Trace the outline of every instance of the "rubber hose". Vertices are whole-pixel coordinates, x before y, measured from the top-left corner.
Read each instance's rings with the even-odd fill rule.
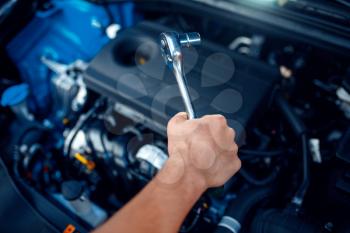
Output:
[[[271,195],[273,191],[271,187],[266,187],[262,188],[258,188],[250,189],[242,193],[235,199],[232,202],[226,210],[224,216],[215,231],[215,233],[239,233],[240,226],[235,229],[228,230],[230,228],[225,225],[227,224],[222,224],[225,219],[223,218],[231,219],[231,221],[236,221],[239,225],[239,226],[243,223],[247,216],[250,211],[259,203]]]

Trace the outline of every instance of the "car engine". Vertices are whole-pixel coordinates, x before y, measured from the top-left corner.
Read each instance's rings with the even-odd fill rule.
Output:
[[[303,1],[297,0],[275,1],[240,0],[142,1],[88,0],[63,1],[57,0],[9,1],[0,4],[0,90],[1,96],[0,119],[1,129],[0,172],[2,191],[0,202],[1,221],[10,223],[0,228],[2,232],[26,232],[31,225],[33,232],[89,232],[101,225],[137,194],[162,168],[168,158],[166,129],[169,118],[185,110],[176,81],[161,57],[159,35],[166,31],[199,32],[202,38],[201,46],[184,49],[184,65],[189,91],[198,117],[210,114],[220,114],[226,117],[229,126],[235,129],[242,169],[219,190],[208,190],[195,204],[181,227],[180,232],[232,232],[273,233],[350,232],[350,224],[347,217],[350,211],[350,126],[350,1]]]

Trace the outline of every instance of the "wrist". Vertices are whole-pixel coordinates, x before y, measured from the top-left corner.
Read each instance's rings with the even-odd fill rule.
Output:
[[[180,194],[186,196],[191,197],[196,200],[207,190],[207,187],[205,178],[192,169],[182,158],[182,156],[170,156],[164,167],[157,176],[157,180],[159,184],[163,186],[174,190],[175,191],[179,191]]]

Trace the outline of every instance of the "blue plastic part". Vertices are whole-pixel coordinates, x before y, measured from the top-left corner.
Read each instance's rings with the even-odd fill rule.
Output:
[[[29,94],[29,86],[26,84],[20,84],[18,85],[12,86],[6,89],[3,93],[1,100],[1,105],[4,107],[9,106],[13,106],[25,101]]]
[[[48,69],[40,60],[43,56],[61,63],[68,64],[73,62],[78,59],[89,62],[109,40],[104,33],[104,28],[111,23],[107,13],[103,6],[93,4],[83,0],[51,0],[53,7],[48,10],[36,13],[35,17],[28,24],[7,46],[7,51],[10,57],[17,66],[19,70],[22,80],[28,84],[32,94],[35,105],[34,111],[41,114],[45,114],[49,110],[50,100],[50,80],[53,74]],[[125,3],[120,5],[109,5],[110,9],[117,24],[122,22],[122,26],[131,26],[133,23],[133,3]]]
[[[122,27],[132,27],[130,26],[134,25],[134,4],[131,2],[126,2],[120,6],[121,10],[122,17]]]

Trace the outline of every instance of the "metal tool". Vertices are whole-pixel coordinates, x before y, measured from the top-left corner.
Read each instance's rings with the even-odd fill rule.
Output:
[[[201,44],[200,34],[196,32],[185,33],[183,34],[179,34],[176,32],[164,32],[160,34],[161,49],[162,55],[167,65],[173,72],[179,87],[179,90],[183,100],[188,117],[188,119],[195,119],[196,116],[189,93],[188,89],[184,70],[183,65],[183,55],[181,49],[183,47],[188,47]]]
[[[161,49],[162,55],[167,65],[173,72],[179,87],[180,93],[182,97],[186,110],[189,119],[195,119],[196,115],[192,103],[188,90],[185,74],[183,66],[183,55],[181,49],[183,47],[188,47],[201,44],[200,34],[196,32],[185,33],[183,34],[179,34],[176,32],[163,32],[160,36]],[[224,186],[208,190],[215,195],[221,195],[224,191]]]

